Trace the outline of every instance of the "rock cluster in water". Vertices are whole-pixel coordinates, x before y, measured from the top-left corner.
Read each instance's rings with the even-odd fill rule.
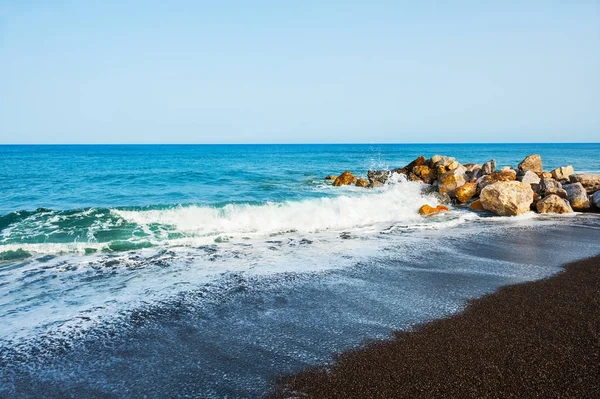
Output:
[[[592,174],[577,174],[571,165],[559,167],[549,172],[544,170],[541,155],[533,154],[526,157],[516,168],[505,166],[498,170],[495,159],[482,164],[461,164],[453,157],[434,155],[430,159],[420,156],[404,167],[392,170],[369,170],[366,179],[358,178],[348,170],[338,176],[327,176],[326,180],[334,180],[333,186],[352,185],[368,188],[376,188],[388,183],[393,173],[403,176],[408,180],[422,183],[425,191],[436,192],[440,202],[463,206],[474,211],[488,211],[500,216],[516,216],[532,210],[541,213],[545,213],[600,212],[600,175]],[[425,204],[419,211],[422,216],[449,210],[444,206],[434,207]]]

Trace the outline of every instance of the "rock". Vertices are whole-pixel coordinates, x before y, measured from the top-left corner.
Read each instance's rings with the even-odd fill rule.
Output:
[[[435,192],[434,194],[433,192],[433,196],[437,198],[440,203],[445,204],[450,204],[452,201],[449,195],[446,193]]]
[[[576,183],[563,185],[563,189],[567,192],[569,202],[574,210],[579,211],[585,211],[590,209],[591,205],[586,191],[583,185],[579,182]]]
[[[374,182],[377,182],[381,184],[381,185],[385,184],[388,179],[391,175],[391,172],[388,170],[377,170],[375,171],[369,170],[367,174],[367,177],[369,181],[371,186],[374,186]]]
[[[534,193],[530,185],[516,181],[500,181],[486,186],[481,190],[480,198],[482,205],[485,209],[498,215],[505,216],[514,216],[530,211],[530,205],[533,201],[533,197]]]
[[[453,161],[446,166],[447,170],[454,170],[461,166],[459,162],[455,161]]]
[[[446,193],[452,197],[456,188],[461,186],[466,183],[468,178],[465,172],[465,167],[460,166],[453,170],[447,172],[443,174],[438,177],[438,190],[442,193]]]
[[[460,186],[455,189],[455,195],[459,202],[465,203],[471,199],[476,194],[477,190],[477,184],[468,182]]]
[[[362,178],[358,178],[356,181],[355,185],[358,187],[363,187],[365,188],[369,186],[369,182],[366,179]]]
[[[384,186],[384,184],[377,180],[373,180],[369,185],[368,188],[376,188]]]
[[[478,199],[474,201],[469,205],[469,209],[475,211],[482,211],[486,209],[484,209],[480,199]]]
[[[469,163],[470,164],[465,164],[463,165],[465,168],[467,172],[467,173],[472,172],[476,170],[481,169],[481,166],[477,164]]]
[[[539,183],[539,191],[542,196],[545,196],[549,189],[562,189],[562,187],[561,183],[551,178],[542,178]]]
[[[477,182],[479,190],[481,190],[488,185],[498,182],[503,181],[512,181],[516,180],[516,172],[513,170],[504,170],[506,171],[501,171],[482,176]]]
[[[431,157],[429,166],[432,167],[443,158],[441,155],[437,155],[437,154]]]
[[[430,168],[426,165],[422,165],[418,166],[415,166],[411,172],[421,180],[427,184],[432,184],[435,180],[437,176],[436,175],[435,171]]]
[[[548,172],[541,172],[543,173],[538,173],[538,176],[541,178],[552,178],[552,173]]]
[[[600,175],[592,174],[573,174],[569,177],[570,183],[575,183],[579,182],[584,187],[588,194],[592,194],[600,189]]]
[[[471,177],[469,179],[470,182],[476,183],[479,178],[482,177],[483,173],[482,169],[476,169],[471,173],[467,172],[467,176]]]
[[[455,162],[457,163],[455,158],[453,157],[442,156],[438,155],[435,155],[431,158],[430,163],[430,167],[434,168],[441,167],[439,166],[446,168],[446,170],[450,170],[449,165],[453,165],[455,170],[460,164],[456,165]]]
[[[574,170],[572,165],[567,165],[569,166],[563,166],[555,169],[551,171],[551,176],[556,180],[568,180],[570,175],[574,174]]]
[[[443,205],[438,205],[438,206],[434,208],[427,204],[426,204],[422,206],[421,206],[418,212],[423,216],[437,213],[442,212],[449,211],[449,208]]]
[[[329,175],[325,177],[325,180],[335,180],[336,178],[337,177],[333,175]]]
[[[483,174],[485,175],[493,173],[496,171],[496,161],[493,159],[483,164],[482,169]]]
[[[591,197],[591,201],[596,207],[596,208],[600,210],[600,191],[596,191]]]
[[[558,195],[551,194],[538,201],[536,204],[536,208],[537,212],[542,213],[555,213],[559,214],[568,213],[572,213],[573,211],[568,201],[559,197]]]
[[[427,159],[423,156],[420,156],[414,160],[407,165],[403,168],[401,168],[393,170],[393,172],[407,175],[412,171],[415,166],[419,166],[423,165],[427,163]]]
[[[515,170],[510,166],[503,166],[501,169],[501,171],[508,171]],[[516,171],[515,172],[516,174]]]
[[[522,182],[524,183],[531,184],[539,184],[541,179],[538,176],[538,175],[533,172],[529,171],[525,171],[524,173],[520,175],[517,179]]]
[[[537,154],[533,154],[528,156],[518,165],[518,169],[524,171],[529,171],[542,173],[543,169],[541,156]]]
[[[564,199],[568,199],[568,195],[567,191],[561,188],[550,188],[546,190],[545,191],[544,196],[551,195],[556,195]]]
[[[334,180],[333,186],[337,186],[355,184],[357,180],[357,178],[349,171],[345,171]]]

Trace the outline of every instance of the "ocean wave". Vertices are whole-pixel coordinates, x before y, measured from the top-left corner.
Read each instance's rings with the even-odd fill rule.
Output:
[[[436,197],[423,192],[423,184],[408,182],[401,182],[379,189],[366,191],[349,187],[340,189],[338,196],[312,198],[296,201],[271,202],[262,204],[250,204],[232,203],[210,206],[196,205],[125,209],[90,208],[81,210],[59,211],[43,209],[32,212],[18,212],[3,216],[4,224],[0,232],[0,251],[14,251],[20,249],[28,252],[45,253],[112,251],[132,250],[157,245],[197,245],[234,239],[263,238],[286,233],[307,234],[332,233],[379,230],[399,223],[403,225],[421,225],[425,221],[416,211],[425,203],[435,206],[439,203]],[[428,219],[426,223],[434,223],[444,219]]]

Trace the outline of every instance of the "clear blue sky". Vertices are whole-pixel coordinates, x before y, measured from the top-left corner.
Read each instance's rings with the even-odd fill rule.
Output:
[[[600,1],[336,1],[283,0],[261,1],[138,1],[0,0],[0,143],[280,143],[319,142],[497,142],[600,141]]]

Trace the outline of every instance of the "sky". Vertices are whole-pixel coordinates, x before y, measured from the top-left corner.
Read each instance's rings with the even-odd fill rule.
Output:
[[[329,1],[325,0],[181,1],[138,1],[0,0],[0,143],[430,143],[463,142],[600,142],[600,1]]]

